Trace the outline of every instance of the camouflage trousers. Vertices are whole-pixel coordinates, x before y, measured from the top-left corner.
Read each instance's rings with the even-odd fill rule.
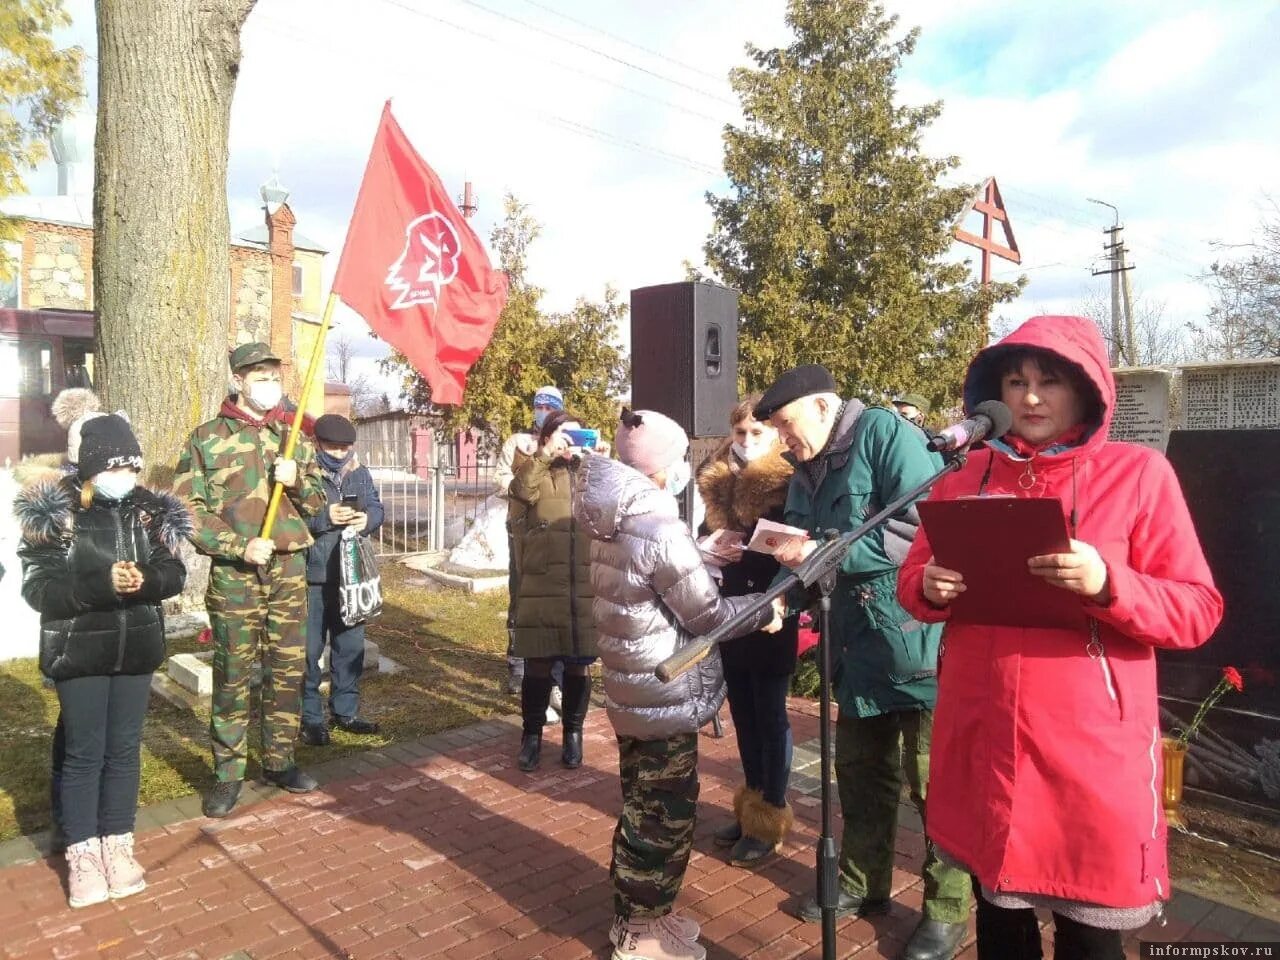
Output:
[[[306,550],[273,556],[269,563],[257,569],[240,563],[213,562],[205,604],[210,616],[214,644],[211,740],[215,776],[218,781],[244,780],[248,752],[246,738],[250,717],[250,682],[253,663],[261,663],[261,727],[263,768],[285,770],[294,763],[294,743],[298,732],[302,682],[305,669],[305,641],[307,614]]]
[[[697,733],[691,733],[655,740],[618,736],[623,807],[614,835],[610,873],[615,889],[615,915],[626,918],[657,918],[670,912],[681,886],[692,848],[699,785],[697,775]]]

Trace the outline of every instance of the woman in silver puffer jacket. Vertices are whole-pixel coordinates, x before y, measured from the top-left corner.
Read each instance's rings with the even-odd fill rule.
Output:
[[[591,534],[591,578],[598,653],[602,664],[606,709],[618,739],[623,809],[613,843],[611,874],[615,889],[614,960],[647,960],[654,957],[702,960],[706,951],[695,942],[700,931],[694,920],[671,913],[691,851],[697,796],[697,732],[715,713],[724,699],[723,669],[717,651],[666,685],[655,677],[654,668],[695,636],[707,633],[749,605],[758,595],[722,599],[687,526],[680,520],[675,497],[690,480],[686,435],[674,421],[653,411],[624,412],[615,446],[622,462],[594,456],[580,466],[574,498],[575,521]],[[782,625],[768,607],[741,627],[741,635]]]

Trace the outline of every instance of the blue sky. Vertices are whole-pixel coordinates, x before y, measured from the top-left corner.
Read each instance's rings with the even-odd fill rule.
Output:
[[[486,238],[509,190],[545,225],[530,257],[533,280],[546,288],[546,305],[558,310],[611,284],[622,290],[680,278],[683,259],[699,262],[710,219],[703,194],[722,189],[720,129],[739,117],[725,74],[744,62],[745,43],[768,47],[788,42],[780,0],[361,0],[259,0],[243,35],[244,58],[233,113],[228,193],[234,229],[259,221],[257,187],[277,169],[304,233],[339,251],[381,104],[388,95],[415,146],[456,193],[471,178],[481,199],[476,231]],[[999,3],[984,0],[899,0],[886,5],[923,33],[900,78],[907,101],[944,100],[944,114],[924,140],[930,152],[960,157],[957,181],[998,177],[1023,254],[1023,267],[1000,264],[996,275],[1009,279],[1024,269],[1030,283],[1021,299],[1001,312],[1017,320],[1038,312],[1074,312],[1085,297],[1105,291],[1105,278],[1091,277],[1111,212],[1086,200],[1097,197],[1119,206],[1137,267],[1132,276],[1137,294],[1164,304],[1170,323],[1202,318],[1208,298],[1195,277],[1216,256],[1210,242],[1247,240],[1269,193],[1280,193],[1280,5],[1271,1]],[[94,50],[91,0],[67,0],[76,22],[68,37]],[[33,192],[53,189],[47,169],[32,179]],[[359,334],[361,322],[344,309],[341,324]]]

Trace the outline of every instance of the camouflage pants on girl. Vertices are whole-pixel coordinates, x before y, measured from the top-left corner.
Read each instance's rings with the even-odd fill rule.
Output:
[[[692,850],[699,785],[697,775],[697,733],[689,733],[655,741],[618,736],[623,807],[613,838],[613,856],[610,871],[615,889],[615,914],[626,919],[656,918],[669,913],[678,894]]]

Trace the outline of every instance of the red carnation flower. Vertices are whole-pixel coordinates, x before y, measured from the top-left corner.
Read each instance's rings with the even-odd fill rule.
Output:
[[[1244,682],[1240,672],[1234,667],[1228,666],[1223,668],[1221,676],[1209,694],[1200,704],[1191,722],[1181,729],[1176,738],[1185,747],[1197,733],[1201,723],[1207,714],[1225,694],[1233,689],[1238,692],[1243,692]]]

